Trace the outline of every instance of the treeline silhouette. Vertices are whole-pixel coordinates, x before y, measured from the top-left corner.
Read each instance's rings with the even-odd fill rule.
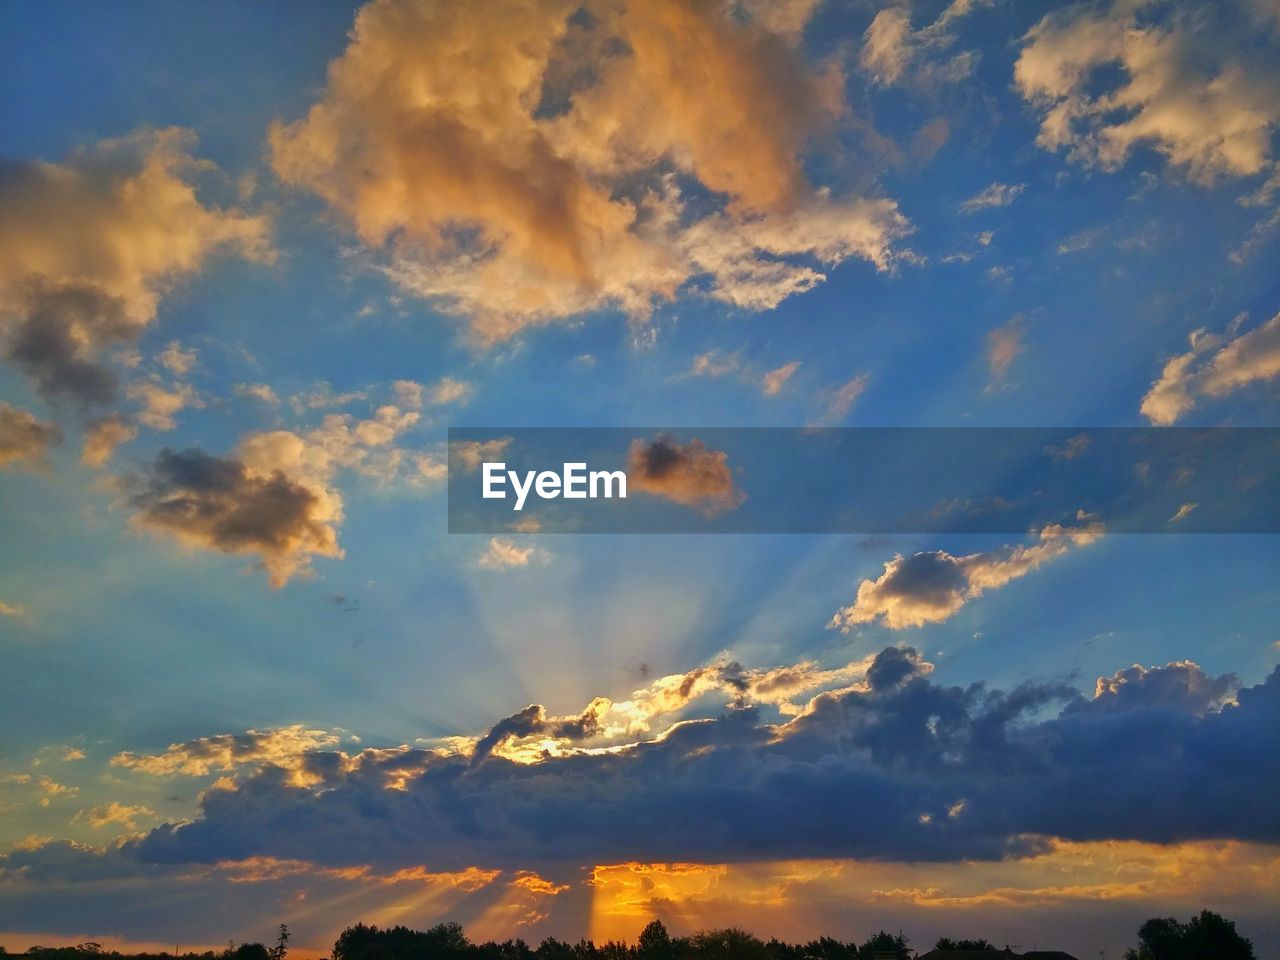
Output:
[[[938,939],[931,951],[915,952],[904,934],[881,931],[860,943],[823,937],[804,943],[789,943],[774,939],[765,941],[737,928],[702,931],[686,937],[672,937],[660,920],[647,925],[634,945],[611,940],[599,946],[586,938],[572,943],[549,937],[534,948],[521,939],[472,944],[459,923],[442,923],[423,931],[397,926],[383,929],[361,923],[345,929],[334,944],[330,960],[913,960],[929,952],[988,952],[994,960],[1021,956],[1008,947],[999,948],[985,939]],[[1234,922],[1206,909],[1186,923],[1170,918],[1151,918],[1138,929],[1138,945],[1126,951],[1124,960],[1256,960],[1251,942],[1236,931]],[[258,942],[231,944],[223,951],[176,953],[124,953],[104,951],[96,942],[57,948],[34,946],[20,956],[49,960],[286,960],[289,932],[282,924],[272,948]]]

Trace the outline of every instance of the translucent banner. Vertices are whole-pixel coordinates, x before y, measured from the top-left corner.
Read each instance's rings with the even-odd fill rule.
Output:
[[[1120,533],[1280,533],[1280,430],[1249,428],[658,428],[452,428],[449,433],[448,530],[455,533],[1014,533],[1090,527]]]

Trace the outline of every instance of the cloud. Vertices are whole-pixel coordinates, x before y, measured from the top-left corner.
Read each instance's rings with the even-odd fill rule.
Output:
[[[1259,4],[1228,2],[1212,6],[1184,3],[1113,2],[1101,4],[1078,4],[1047,14],[1023,37],[1024,45],[1015,66],[1015,83],[1022,96],[1043,114],[1037,144],[1050,151],[1066,149],[1070,161],[1111,171],[1120,167],[1140,144],[1152,147],[1195,180],[1206,184],[1222,176],[1247,176],[1269,167],[1271,139],[1280,115],[1280,74],[1267,46],[1256,41],[1259,36],[1276,35],[1277,21]]]
[[[419,486],[432,486],[446,482],[448,478],[448,463],[446,459],[434,454],[426,453],[416,453],[411,459],[411,467],[409,475],[409,484]]]
[[[761,383],[761,389],[766,396],[775,396],[780,392],[801,364],[801,361],[792,361],[764,374]]]
[[[316,193],[341,215],[390,276],[405,289],[469,318],[472,332],[483,341],[501,340],[526,328],[605,308],[622,310],[638,323],[688,284],[734,305],[762,310],[821,281],[819,269],[855,256],[889,270],[908,225],[892,201],[833,196],[805,178],[804,159],[815,138],[846,115],[838,63],[809,63],[797,40],[810,5],[792,3],[785,18],[765,4],[740,5],[737,10],[679,0],[580,6],[567,0],[543,0],[516,11],[492,7],[379,0],[360,8],[347,50],[330,65],[326,87],[303,119],[271,127],[271,163],[283,182]]]
[[[456,461],[464,472],[478,471],[484,462],[496,462],[497,458],[501,457],[513,438],[506,437],[483,441],[452,441],[449,446],[450,459]]]
[[[745,500],[745,494],[735,488],[726,453],[708,449],[696,438],[683,445],[668,437],[660,437],[651,441],[634,440],[629,449],[627,471],[629,490],[648,493],[704,512],[709,515],[736,508]]]
[[[740,358],[736,352],[728,354],[717,350],[712,350],[696,356],[690,368],[690,375],[716,378],[733,373],[739,370],[741,365]]]
[[[858,625],[879,622],[890,629],[898,630],[947,620],[969,602],[982,596],[985,591],[999,588],[1034,571],[1045,563],[1064,555],[1074,548],[1091,544],[1103,534],[1100,523],[1076,528],[1065,528],[1053,523],[1037,533],[1037,543],[960,556],[943,551],[925,551],[906,557],[898,555],[886,563],[880,578],[864,580],[860,585],[854,603],[837,611],[829,626],[847,632]]]
[[[135,439],[138,433],[137,428],[126,418],[119,414],[113,414],[90,422],[85,428],[81,458],[82,463],[89,467],[98,468],[109,462],[118,447]]]
[[[382,485],[390,484],[406,475],[415,480],[419,473],[418,458],[396,444],[400,436],[419,422],[420,414],[415,411],[405,411],[391,403],[376,407],[371,417],[361,419],[349,414],[327,413],[318,426],[301,432],[282,430],[251,433],[241,439],[237,452],[247,465],[260,472],[280,471],[304,481],[338,506],[341,498],[330,482],[339,469],[351,470]]]
[[[430,403],[437,407],[443,407],[450,403],[466,403],[475,389],[465,380],[458,380],[448,376],[442,376],[433,387],[427,388],[413,380],[395,380],[391,387],[398,404],[407,410],[420,410],[425,403]]]
[[[1093,443],[1092,438],[1086,433],[1080,433],[1068,438],[1062,445],[1050,444],[1045,446],[1044,453],[1056,462],[1074,461],[1088,452]]]
[[[46,468],[49,448],[61,441],[61,432],[55,424],[41,421],[28,411],[0,401],[0,468],[21,464],[31,468],[41,469]]]
[[[1023,342],[1025,326],[1019,315],[1003,326],[989,332],[985,337],[986,356],[989,377],[987,387],[988,392],[997,389],[1007,383],[1009,372],[1015,360],[1025,349]]]
[[[860,57],[860,65],[880,83],[891,84],[897,80],[904,70],[911,55],[911,31],[909,13],[902,8],[890,7],[879,12],[866,31]]]
[[[32,784],[38,796],[38,805],[42,807],[50,807],[54,799],[62,798],[69,799],[79,794],[79,788],[61,783],[46,775],[41,775],[33,779],[26,775],[20,775],[16,781],[25,784]]]
[[[29,615],[25,607],[19,604],[11,604],[4,601],[0,601],[0,616],[2,616],[17,620],[29,620]]]
[[[997,182],[990,185],[982,191],[961,203],[960,210],[964,213],[972,213],[980,210],[1010,206],[1025,189],[1025,184],[1005,184]]]
[[[341,500],[323,489],[293,480],[280,470],[260,471],[235,458],[218,458],[195,448],[180,451],[164,448],[144,475],[125,478],[124,485],[133,523],[141,529],[173,537],[184,545],[231,554],[249,554],[257,556],[273,587],[281,587],[294,576],[308,573],[313,556],[342,557],[335,528],[341,519]]]
[[[601,732],[602,718],[612,705],[608,698],[596,698],[580,715],[567,717],[549,717],[542,705],[532,704],[515,714],[500,721],[475,743],[471,758],[473,763],[481,763],[499,748],[515,741],[541,737],[550,743],[531,755],[533,760],[543,756],[548,746],[561,746],[593,738]],[[511,759],[521,759],[520,755],[508,750],[504,755]]]
[[[862,373],[855,376],[831,392],[830,396],[825,409],[821,417],[821,423],[838,424],[844,421],[855,404],[866,390],[870,382],[870,374]]]
[[[366,749],[352,756],[325,747],[288,762],[316,778],[302,787],[287,769],[261,764],[221,789],[206,791],[194,821],[161,826],[122,847],[125,856],[155,863],[210,863],[254,857],[315,861],[333,867],[362,864],[386,871],[426,862],[464,862],[485,869],[555,864],[851,857],[913,861],[995,860],[1047,852],[1052,836],[1068,841],[1125,840],[1165,844],[1221,838],[1274,844],[1280,838],[1274,816],[1280,785],[1280,669],[1259,685],[1242,689],[1234,676],[1211,677],[1191,662],[1125,670],[1101,680],[1092,698],[1060,683],[1027,682],[1004,692],[977,684],[950,687],[933,681],[927,663],[911,648],[888,648],[874,657],[861,682],[816,694],[792,717],[773,723],[748,693],[719,714],[678,720],[637,739],[610,739],[609,709],[595,700],[579,715],[553,717],[535,703],[456,747]],[[1098,784],[1106,784],[1107,803],[1098,802]],[[540,737],[553,749],[535,749]]]
[[[1270,380],[1280,376],[1280,313],[1248,333],[1224,338],[1199,329],[1190,335],[1190,350],[1167,361],[1159,377],[1141,401],[1140,412],[1154,424],[1162,426],[1171,425],[1195,407],[1201,397],[1220,398],[1254,383]]]
[[[512,885],[541,896],[557,896],[571,889],[568,884],[558,884],[539,876],[536,872],[522,870],[517,872],[512,881]]]
[[[174,383],[167,387],[155,379],[131,383],[127,389],[128,398],[141,402],[142,408],[133,415],[137,421],[154,430],[161,431],[172,431],[177,427],[175,415],[190,406],[201,407],[204,403],[190,384]]]
[[[492,537],[476,561],[479,566],[488,569],[496,570],[527,566],[536,560],[546,559],[547,553],[532,545],[520,546],[508,537]]]
[[[52,282],[40,275],[22,279],[6,297],[7,359],[25,372],[41,395],[52,401],[69,399],[82,409],[108,404],[114,400],[118,379],[114,372],[99,361],[98,354],[110,343],[127,341],[136,336],[136,325],[128,322],[123,299],[107,295],[90,282]]]
[[[314,385],[311,389],[297,393],[290,397],[290,407],[300,416],[309,410],[334,409],[346,406],[358,400],[368,400],[368,394],[360,389],[335,394],[330,385],[323,381]]]
[[[1228,674],[1215,678],[1204,673],[1196,663],[1188,660],[1169,663],[1163,668],[1148,669],[1139,664],[1117,671],[1112,677],[1098,677],[1093,701],[1076,704],[1070,709],[1090,711],[1095,714],[1110,714],[1138,708],[1163,707],[1200,717],[1219,711],[1233,702],[1240,684],[1235,674]]]
[[[112,800],[109,804],[80,811],[72,819],[73,824],[84,824],[95,829],[113,825],[119,825],[131,830],[135,828],[137,819],[143,817],[152,818],[156,816],[154,811],[143,805],[126,805]]]
[[[236,383],[233,388],[235,395],[256,400],[268,406],[278,406],[280,402],[279,398],[272,387],[264,383]]]
[[[394,395],[399,406],[411,410],[420,410],[424,402],[424,393],[422,385],[412,380],[395,380],[392,385]]]
[[[183,350],[179,341],[173,340],[168,343],[164,350],[157,354],[156,359],[158,363],[175,376],[184,376],[194,367],[198,359],[198,353],[195,349]]]
[[[110,765],[156,776],[202,776],[233,771],[244,765],[269,765],[294,770],[299,758],[308,752],[335,747],[340,739],[331,732],[294,725],[267,731],[251,730],[243,734],[221,734],[170,745],[163,753],[139,755],[122,751],[111,758]]]
[[[890,6],[878,12],[865,33],[859,57],[860,66],[876,83],[889,86],[910,81],[918,86],[959,81],[970,76],[979,58],[972,51],[963,51],[950,56],[944,56],[955,39],[953,29],[957,21],[970,13],[978,6],[989,5],[989,0],[953,0],[932,24],[914,31],[910,23],[910,10],[905,6]]]
[[[467,402],[474,390],[469,383],[444,376],[436,385],[431,388],[429,395],[431,403],[435,405],[444,405]]]
[[[123,139],[100,142],[59,164],[33,162],[9,164],[0,169],[0,326],[8,359],[24,371],[45,398],[69,400],[81,409],[112,402],[118,378],[100,357],[108,346],[131,343],[155,317],[160,298],[176,282],[200,270],[214,253],[225,252],[258,261],[271,258],[266,218],[204,205],[196,196],[193,177],[211,166],[192,157],[193,135],[180,129],[139,132]]]

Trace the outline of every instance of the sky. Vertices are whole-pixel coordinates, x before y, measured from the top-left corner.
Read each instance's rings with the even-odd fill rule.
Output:
[[[284,921],[302,955],[323,955],[346,924],[462,922],[472,938],[631,937],[656,916],[679,934],[726,924],[795,940],[903,929],[920,950],[945,934],[1093,956],[1131,946],[1142,919],[1212,908],[1236,920],[1263,958],[1280,955],[1280,542],[1273,534],[1119,534],[1096,515],[1046,516],[1015,534],[631,535],[448,534],[449,428],[714,427],[1280,427],[1280,9],[1273,0],[1091,2],[778,0],[448,3],[436,0],[96,4],[15,0],[0,13],[0,944],[212,945],[270,937]],[[722,451],[681,446],[676,477],[648,487],[680,508],[735,510],[740,500]]]

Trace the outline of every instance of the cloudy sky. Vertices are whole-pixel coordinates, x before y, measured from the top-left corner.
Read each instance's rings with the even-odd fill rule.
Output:
[[[0,709],[0,943],[219,944],[291,927],[297,947],[319,954],[348,922],[463,922],[473,937],[632,937],[654,916],[681,932],[728,923],[791,939],[902,929],[922,948],[944,933],[1094,955],[1128,946],[1141,919],[1210,907],[1233,917],[1266,957],[1280,952],[1280,540],[1273,536],[1113,534],[1097,515],[1045,516],[1014,536],[448,535],[448,427],[565,426],[1280,427],[1280,7],[1272,0],[1024,4],[1006,0],[778,0],[449,3],[438,0],[272,3],[9,3],[0,8]],[[731,459],[690,441],[647,490],[687,508],[732,512],[744,499]]]

